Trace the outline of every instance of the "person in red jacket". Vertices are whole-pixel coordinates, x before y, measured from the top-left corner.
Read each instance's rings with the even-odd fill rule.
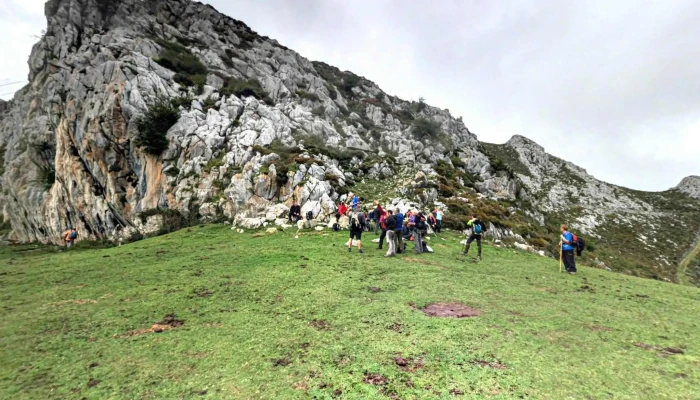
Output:
[[[347,205],[346,207],[345,203],[341,202],[338,207],[338,212],[336,216],[338,219],[339,220],[341,216],[345,215],[347,212]]]
[[[377,235],[381,229],[380,224],[380,220],[382,220],[382,217],[386,217],[387,213],[386,212],[381,206],[378,200],[374,200],[375,208],[373,212],[373,219],[375,222],[375,227],[374,231],[375,235]]]

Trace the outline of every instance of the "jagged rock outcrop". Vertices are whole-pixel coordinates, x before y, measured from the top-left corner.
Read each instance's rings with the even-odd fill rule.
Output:
[[[697,199],[700,199],[700,176],[688,176],[681,181],[675,188],[677,190],[688,195]]]
[[[212,7],[185,0],[142,1],[52,0],[45,4],[48,26],[45,36],[34,47],[30,57],[30,84],[17,93],[14,104],[0,125],[0,143],[5,151],[2,204],[4,216],[12,222],[14,240],[56,242],[64,228],[75,224],[83,238],[97,238],[115,234],[126,236],[138,229],[133,222],[137,214],[156,208],[181,210],[184,214],[197,209],[209,219],[257,217],[278,202],[289,202],[296,197],[314,212],[328,215],[339,189],[356,176],[368,155],[393,156],[395,167],[377,161],[367,173],[370,178],[391,176],[399,166],[429,165],[447,157],[449,148],[469,148],[477,145],[477,138],[447,112],[424,104],[411,103],[386,95],[372,82],[321,63],[313,63],[268,38],[258,36],[243,23],[218,13]],[[157,101],[178,101],[179,116],[176,124],[167,130],[167,148],[155,155],[138,146],[138,121]],[[299,152],[293,170],[277,170],[290,162],[260,149],[275,143],[301,148],[308,144],[358,155],[342,165],[337,159],[308,152]],[[426,123],[429,138],[419,138],[411,132],[415,119]],[[484,167],[472,162],[469,167],[476,173]],[[198,72],[191,75],[186,62]]]

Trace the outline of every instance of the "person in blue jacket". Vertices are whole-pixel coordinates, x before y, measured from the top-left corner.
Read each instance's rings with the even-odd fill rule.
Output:
[[[569,230],[567,225],[561,225],[560,229],[562,234],[561,236],[562,252],[562,256],[563,262],[567,272],[572,275],[576,273],[576,268],[574,255],[575,245],[574,240],[574,236]]]
[[[404,220],[405,218],[403,212],[402,214],[398,208],[395,211],[396,225],[395,229],[396,237],[397,244],[396,245],[397,253],[403,253],[403,236]]]

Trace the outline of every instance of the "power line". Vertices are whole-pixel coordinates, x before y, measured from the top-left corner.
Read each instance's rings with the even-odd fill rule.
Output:
[[[21,83],[23,83],[26,81],[15,81],[17,82],[13,82],[2,84],[0,84],[0,87],[8,86]]]

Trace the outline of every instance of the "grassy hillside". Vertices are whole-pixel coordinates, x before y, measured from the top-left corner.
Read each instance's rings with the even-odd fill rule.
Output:
[[[503,249],[486,247],[484,263],[470,264],[459,257],[457,239],[431,241],[437,253],[386,259],[370,244],[365,255],[349,254],[341,247],[346,234],[308,233],[295,240],[292,234],[235,233],[224,226],[207,226],[109,249],[61,252],[0,250],[0,281],[2,296],[0,336],[0,399],[129,399],[162,398],[259,399],[332,398],[355,399],[489,398],[588,399],[695,399],[700,391],[699,290],[582,267],[578,275],[559,274],[556,261]],[[471,318],[429,318],[419,310],[429,303],[457,301],[481,311],[481,316]]]
[[[649,211],[609,214],[601,218],[605,221],[595,231],[599,238],[586,237],[590,247],[584,258],[591,265],[595,265],[597,259],[605,262],[612,270],[632,275],[690,285],[700,286],[700,267],[695,263],[680,264],[683,258],[696,244],[700,230],[700,201],[675,190],[660,192],[646,192],[617,187],[615,192],[653,207]],[[563,223],[571,225],[577,217],[590,215],[577,197],[571,197],[568,209],[544,214],[544,227],[533,226],[532,221],[505,224],[517,233],[531,238],[528,243],[550,251],[558,247],[558,226]],[[520,160],[517,152],[507,145],[481,143],[481,149],[489,158],[494,169],[507,172],[512,179],[521,175],[530,176],[530,172]],[[556,177],[568,185],[575,186],[582,184],[582,179],[566,171],[563,160],[550,156],[551,160],[560,165],[562,174]],[[530,194],[537,198],[547,195],[553,183],[543,185],[542,192]],[[516,206],[523,209],[531,207],[530,203],[516,202]],[[485,215],[486,220],[499,220],[499,215]],[[637,221],[632,223],[623,221]]]

